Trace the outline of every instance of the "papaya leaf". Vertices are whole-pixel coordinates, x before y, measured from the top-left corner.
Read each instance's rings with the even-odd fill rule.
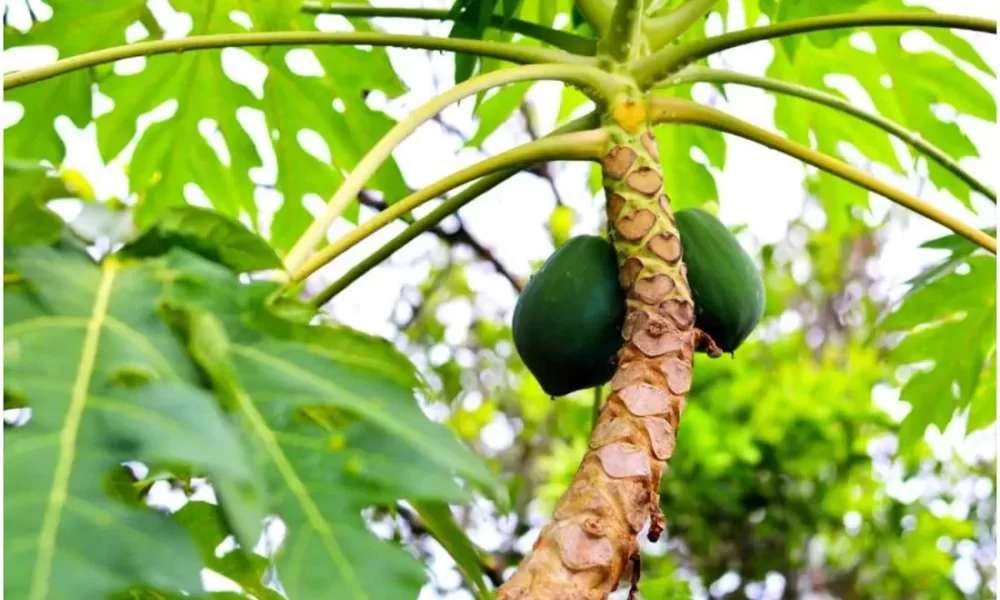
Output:
[[[46,201],[58,198],[67,198],[73,196],[60,179],[48,176],[44,167],[4,162],[4,245],[9,246],[17,246],[37,244],[50,244],[59,239],[63,230],[63,222],[59,216],[46,207]]]
[[[274,557],[279,579],[290,597],[413,598],[425,579],[421,567],[405,552],[370,536],[360,512],[367,506],[390,504],[400,498],[445,502],[465,502],[469,494],[455,483],[455,474],[497,498],[504,490],[469,449],[463,446],[442,426],[423,416],[413,394],[420,384],[411,364],[385,341],[347,330],[286,321],[269,311],[262,294],[239,282],[234,274],[184,250],[176,250],[166,258],[181,271],[199,273],[174,287],[170,304],[180,317],[177,322],[196,360],[229,411],[239,419],[244,443],[265,483],[269,511],[282,517],[289,533]]]
[[[289,66],[291,54],[303,50],[274,47],[263,50],[261,59],[268,68],[262,107],[269,129],[273,131],[272,140],[278,165],[276,188],[284,197],[271,227],[271,240],[278,250],[288,250],[314,218],[303,204],[303,198],[311,192],[327,200],[343,182],[345,173],[352,171],[360,160],[395,123],[389,116],[366,106],[365,97],[370,91],[378,90],[392,98],[406,91],[392,69],[384,48],[374,48],[369,51],[349,47],[323,46],[310,48],[323,72],[314,76],[297,75]],[[409,190],[395,161],[390,159],[381,166],[367,186],[383,192],[389,202],[405,197]],[[306,31],[313,29],[314,18],[301,14],[293,14],[268,26],[272,30]],[[303,146],[299,135],[306,131],[314,132],[326,145],[330,154],[330,160],[322,160]],[[357,221],[358,206],[355,202],[343,216],[350,221]],[[354,30],[367,31],[372,28],[362,20],[354,20]]]
[[[263,584],[262,580],[269,565],[268,558],[242,548],[234,548],[218,557],[217,548],[226,541],[230,534],[225,515],[217,505],[198,501],[191,501],[186,504],[172,516],[189,534],[197,547],[205,567],[235,582],[255,598],[262,600],[279,600],[283,597],[277,592]]]
[[[475,113],[479,121],[477,132],[464,146],[468,147],[480,147],[490,135],[506,122],[521,105],[528,90],[531,86],[530,81],[507,86],[499,90],[476,107]]]
[[[479,600],[488,600],[492,597],[485,583],[482,554],[456,522],[450,508],[447,504],[435,502],[413,502],[413,506],[425,527],[455,561],[460,571]]]
[[[210,260],[224,265],[237,272],[242,273],[282,267],[281,261],[268,243],[239,223],[213,210],[190,206],[171,208],[154,224],[148,228],[135,240],[124,247],[121,251],[125,256],[146,257],[160,256],[177,246],[184,247]]]
[[[721,133],[712,129],[682,124],[668,124],[657,128],[656,137],[661,165],[670,165],[664,177],[664,188],[674,210],[700,206],[707,202],[718,199],[718,189],[709,165],[720,170],[725,166],[726,143]],[[691,99],[689,87],[671,89],[657,92],[661,94]],[[695,148],[701,151],[708,161],[708,165],[696,160],[691,154]]]
[[[224,418],[214,397],[200,389],[197,369],[158,312],[161,295],[179,273],[166,271],[163,261],[121,263],[113,258],[99,266],[75,248],[62,245],[8,249],[4,268],[23,277],[23,284],[5,288],[5,396],[20,397],[32,413],[27,424],[5,430],[5,533],[7,541],[5,592],[8,597],[104,597],[139,584],[168,589],[199,590],[200,561],[189,540],[168,516],[130,501],[112,476],[124,461],[187,463],[237,492],[253,486],[256,477],[233,429]],[[223,494],[223,506],[232,504],[236,515],[257,515],[256,519],[233,524],[240,539],[256,539],[262,513],[245,494]]]
[[[971,405],[970,414],[976,414],[975,426],[981,427],[984,419],[989,418],[989,409],[981,406],[982,402],[994,402],[995,396],[986,397],[979,388],[989,386],[990,368],[996,345],[996,259],[991,256],[974,255],[961,262],[945,259],[951,270],[932,278],[920,277],[895,310],[880,323],[882,332],[906,332],[906,336],[891,352],[891,361],[898,366],[910,366],[917,370],[903,386],[900,399],[910,403],[912,408],[901,425],[899,435],[901,448],[910,447],[921,439],[928,425],[934,424],[943,430],[956,412]],[[927,271],[941,271],[940,265],[932,265]]]
[[[855,30],[830,31],[821,35],[791,36],[774,43],[775,58],[767,70],[768,76],[837,94],[841,93],[829,85],[828,76],[834,74],[853,78],[869,97],[875,112],[919,134],[957,160],[979,156],[976,148],[955,122],[942,120],[935,111],[938,105],[947,104],[962,114],[993,122],[996,112],[995,101],[989,91],[945,56],[933,51],[908,52],[903,49],[902,37],[908,30],[904,28],[874,28],[867,32],[875,46],[864,49],[852,44],[850,37]],[[777,127],[796,141],[809,144],[826,153],[844,156],[839,146],[842,142],[853,146],[871,160],[885,165],[899,172],[913,168],[916,154],[906,147],[902,164],[890,144],[888,134],[870,125],[798,99],[776,94],[775,122]],[[841,221],[852,206],[867,206],[867,192],[821,172],[819,179],[821,194],[835,220]],[[927,161],[928,176],[933,184],[950,193],[968,206],[973,192],[967,184],[934,161]],[[928,30],[928,35],[952,53],[986,71],[988,67],[968,43],[946,30]],[[835,3],[777,3],[777,12],[797,18],[835,11]],[[875,2],[844,1],[865,11],[926,12],[925,8],[908,7],[898,0],[879,0]]]
[[[259,102],[249,90],[229,79],[222,69],[222,50],[206,50],[165,57],[148,57],[141,72],[128,75],[112,75],[100,83],[100,91],[114,101],[114,109],[97,119],[98,144],[102,157],[109,161],[121,152],[138,131],[138,117],[172,100],[177,104],[171,118],[153,123],[144,131],[135,148],[128,169],[130,190],[140,196],[135,211],[136,224],[141,228],[148,227],[166,208],[186,204],[184,188],[190,183],[195,183],[216,209],[234,218],[244,212],[255,220],[257,213],[249,170],[258,164],[258,156],[251,139],[235,117],[240,106],[258,107]],[[246,3],[234,0],[205,3],[192,0],[180,0],[172,3],[176,10],[189,13],[192,20],[190,35],[236,33],[244,30],[228,16],[233,11],[244,11]],[[219,136],[226,152],[220,154],[209,142],[209,135]],[[251,19],[259,18],[257,14],[250,14]],[[202,127],[212,131],[203,134]]]
[[[275,187],[284,200],[270,227],[278,250],[287,248],[312,220],[302,201],[307,193],[328,197],[371,145],[391,124],[391,119],[365,105],[364,94],[377,89],[392,97],[403,91],[383,49],[317,48],[314,52],[326,72],[321,78],[292,74],[286,60],[294,49],[252,49],[244,53],[263,61],[268,68],[263,96],[228,78],[222,67],[223,49],[146,58],[139,73],[116,75],[110,65],[70,74],[11,91],[6,98],[26,106],[24,118],[5,131],[6,155],[61,163],[65,152],[51,122],[65,112],[81,129],[91,120],[91,86],[95,81],[115,105],[112,110],[96,118],[98,147],[105,161],[118,156],[139,132],[137,118],[169,103],[175,104],[172,116],[153,123],[141,134],[128,167],[130,189],[138,195],[135,219],[140,228],[148,227],[168,208],[185,204],[198,189],[213,207],[234,219],[244,213],[260,229],[250,170],[262,163],[258,150],[236,116],[239,108],[262,110],[279,165]],[[51,3],[54,16],[25,33],[8,32],[6,46],[55,45],[61,57],[125,43],[125,29],[141,23],[152,40],[163,35],[144,0],[114,0],[107,2],[74,2],[58,0]],[[190,35],[243,32],[247,16],[253,30],[314,30],[315,17],[300,15],[294,2],[265,2],[258,0],[222,0],[205,4],[196,0],[173,0],[171,8],[191,18]],[[378,173],[371,186],[393,197],[405,195],[405,185],[392,159]],[[300,134],[307,129],[319,134],[332,154],[330,160],[318,160],[301,146]],[[355,29],[371,29],[367,24],[358,22]],[[334,109],[342,101],[344,113]],[[356,207],[345,216],[356,216]]]
[[[46,159],[55,165],[61,164],[66,152],[64,144],[53,124],[58,116],[67,116],[77,128],[83,128],[92,118],[91,86],[96,77],[98,69],[79,71],[5,92],[5,101],[20,103],[24,111],[22,118],[4,131],[4,157],[15,156],[36,161]],[[125,30],[136,21],[144,24],[151,37],[160,37],[163,33],[157,28],[145,2],[134,0],[110,0],[98,2],[80,2],[76,0],[53,0],[47,3],[53,10],[51,18],[33,24],[30,30],[23,32],[5,26],[4,48],[23,46],[52,46],[58,53],[58,59],[126,43]],[[86,28],[79,27],[82,22],[88,23]]]
[[[490,19],[499,0],[456,0],[449,13],[454,20],[454,24],[449,37],[465,39],[484,39],[486,31]],[[470,78],[480,60],[476,56],[467,54],[455,53],[455,82],[460,83]]]

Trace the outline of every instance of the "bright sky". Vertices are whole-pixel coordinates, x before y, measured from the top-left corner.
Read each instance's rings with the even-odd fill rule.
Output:
[[[715,176],[720,190],[721,219],[727,223],[749,225],[742,238],[749,248],[783,239],[788,221],[799,216],[803,199],[803,168],[793,159],[728,135],[727,166]],[[555,201],[546,182],[531,175],[518,175],[461,211],[469,230],[518,275],[530,275],[530,263],[546,257],[553,250],[544,226]],[[421,283],[430,268],[425,254],[439,245],[431,236],[423,236],[399,252],[388,264],[374,270],[337,297],[331,309],[336,318],[354,327],[391,338],[396,333],[391,318],[403,288]],[[428,123],[402,144],[394,154],[409,185],[415,189],[483,158],[481,152],[461,148],[462,142],[435,123]],[[877,268],[889,283],[885,291],[895,297],[905,290],[900,285],[936,255],[915,249],[920,242],[946,233],[942,227],[918,217],[895,225]],[[451,84],[451,58],[419,51],[389,50],[393,62],[410,91],[402,97],[379,106],[398,118],[440,92],[434,80]],[[58,125],[70,149],[65,166],[79,169],[89,177],[99,197],[124,196],[127,187],[122,168],[128,157],[100,165],[92,126],[78,132],[64,117]],[[601,202],[587,191],[587,167],[560,163],[557,183],[564,201],[577,210],[579,221],[573,233],[595,232]],[[995,207],[983,199],[975,205],[982,215],[971,214],[960,203],[936,190],[916,172],[902,179],[876,167],[875,174],[981,227],[996,221]],[[982,157],[961,164],[996,189],[997,124],[959,116],[959,124],[980,150]],[[730,102],[715,97],[716,106],[773,131],[773,100],[761,91],[731,85],[727,90]],[[993,429],[964,441],[961,423],[955,423],[944,437],[931,435],[936,453],[943,459],[955,452],[966,459],[993,454]],[[469,283],[484,303],[508,314],[516,299],[509,285],[487,265],[470,270]],[[759,44],[732,50],[713,58],[712,64],[761,75],[772,55],[769,45]],[[337,276],[403,229],[396,223],[364,241],[320,273],[324,282]],[[227,71],[252,90],[259,90],[264,73],[241,49],[226,50]],[[551,129],[558,108],[560,84],[541,83],[529,92],[545,131]],[[998,4],[989,0],[939,0],[921,3],[952,13],[995,16]],[[490,137],[484,149],[495,154],[526,141],[521,123],[516,119]],[[450,339],[462,339],[471,321],[471,308],[458,304],[445,307]],[[173,16],[165,0],[152,0],[170,38],[184,35],[190,26],[185,16]],[[4,52],[4,71],[52,60],[51,52]],[[470,136],[477,130],[469,102],[445,111],[446,120]],[[992,68],[998,69],[996,38],[982,34],[963,35],[981,49]],[[416,21],[380,19],[377,24],[390,32],[422,34],[424,25]],[[907,410],[893,390],[877,390],[876,401],[895,415]],[[273,152],[264,151],[265,166],[253,175],[258,182],[273,182],[276,167]],[[871,105],[864,92],[835,78],[829,81],[862,105]],[[427,2],[395,0],[371,2],[376,5],[447,7],[450,1]],[[263,213],[275,210],[281,200],[272,192],[260,190],[257,197]],[[435,578],[455,577],[446,556],[436,551]],[[322,29],[349,29],[343,18],[326,16],[318,19]],[[19,107],[5,102],[2,117],[5,127],[19,117]],[[142,69],[144,58],[120,62],[115,71],[128,72]],[[887,200],[871,197],[872,213],[881,216],[891,206]],[[313,62],[309,50],[300,50],[296,66],[308,72]],[[730,24],[743,21],[739,2],[731,2]],[[430,34],[447,36],[448,24],[429,24]],[[913,34],[914,50],[932,43],[927,36]],[[249,128],[258,140],[266,136],[258,118]],[[716,15],[708,23],[709,33],[720,32],[723,22]],[[334,238],[351,227],[342,221],[330,233]],[[80,209],[67,203],[60,210],[68,216]],[[312,210],[324,200],[316,196],[305,203]],[[699,100],[706,100],[711,89],[699,86]],[[997,81],[981,77],[996,96]],[[174,112],[168,107],[156,111],[161,119]],[[142,39],[141,27],[131,32],[130,40]],[[191,190],[189,201],[199,203],[197,190]],[[254,122],[253,110],[245,109],[248,124]],[[318,147],[315,152],[328,155],[330,150]],[[15,23],[19,15],[15,9],[10,16]],[[43,17],[47,14],[43,6],[36,12]],[[109,111],[110,101],[98,105]],[[863,33],[855,41],[863,46]],[[424,594],[421,600],[437,597]]]

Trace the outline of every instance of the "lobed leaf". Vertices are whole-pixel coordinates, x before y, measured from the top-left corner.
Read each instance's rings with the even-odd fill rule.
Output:
[[[253,501],[242,493],[256,478],[238,441],[212,396],[198,387],[197,369],[158,312],[159,298],[172,282],[162,262],[123,263],[113,258],[98,266],[77,248],[62,244],[8,250],[4,268],[23,278],[19,285],[6,286],[4,396],[32,410],[28,423],[5,431],[5,538],[7,542],[5,592],[9,597],[104,597],[140,583],[170,589],[198,590],[199,561],[189,541],[167,516],[120,501],[109,477],[126,461],[190,464],[214,477],[234,493],[223,495],[225,503],[244,515],[256,513]]]

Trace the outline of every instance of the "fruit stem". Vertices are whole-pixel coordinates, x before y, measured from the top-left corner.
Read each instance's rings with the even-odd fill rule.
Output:
[[[997,240],[986,234],[914,196],[885,183],[858,169],[828,155],[758,127],[718,110],[682,99],[657,96],[652,101],[652,118],[655,123],[682,123],[700,125],[748,139],[793,157],[875,193],[916,212],[936,222],[996,255]]]

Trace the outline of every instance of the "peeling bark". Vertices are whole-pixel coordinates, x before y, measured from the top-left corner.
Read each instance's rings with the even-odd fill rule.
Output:
[[[623,332],[625,344],[618,355],[618,368],[611,382],[612,393],[603,405],[590,439],[590,447],[571,484],[556,506],[553,521],[543,529],[534,547],[513,576],[499,589],[498,600],[602,600],[617,588],[628,567],[639,560],[637,534],[649,522],[648,539],[656,540],[665,526],[659,510],[659,484],[665,460],[672,454],[679,421],[691,383],[693,357],[696,347],[712,344],[694,327],[694,308],[681,255],[680,240],[666,194],[662,190],[663,178],[655,140],[650,129],[646,101],[635,96],[620,99],[612,105],[604,125],[611,135],[603,164],[609,223],[619,260],[620,282],[627,294],[627,314]]]

